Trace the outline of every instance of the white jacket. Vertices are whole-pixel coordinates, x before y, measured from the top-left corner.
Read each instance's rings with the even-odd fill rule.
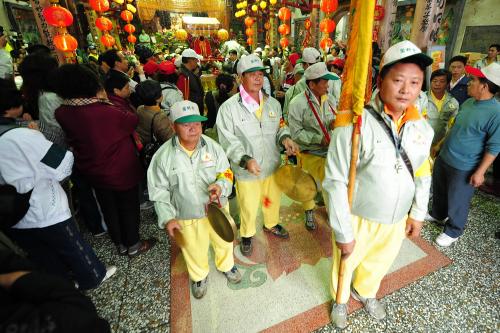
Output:
[[[362,118],[361,134],[359,148],[359,154],[352,209],[349,209],[347,189],[351,150],[352,126],[340,127],[334,129],[328,153],[323,187],[327,193],[329,220],[338,242],[347,243],[353,240],[353,235],[351,221],[351,214],[382,224],[394,224],[403,219],[407,214],[418,221],[423,221],[426,214],[431,180],[430,169],[428,162],[429,153],[433,135],[433,130],[424,118],[419,116],[412,120],[407,121],[402,131],[401,144],[409,157],[414,171],[415,178],[413,179],[401,158],[396,156],[396,149],[390,138],[375,118],[365,108]],[[383,111],[383,106],[378,98],[370,103],[377,112],[381,113],[386,123],[390,124],[393,132],[397,134],[396,125]],[[419,175],[421,169],[428,170]]]

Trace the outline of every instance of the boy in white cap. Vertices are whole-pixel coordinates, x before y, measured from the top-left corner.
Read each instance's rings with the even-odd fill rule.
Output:
[[[294,85],[294,86],[287,90],[285,96],[285,100],[283,110],[283,117],[286,122],[288,121],[288,111],[289,105],[293,98],[307,89],[307,85],[304,77]],[[312,47],[308,47],[303,50],[301,58],[296,63],[302,63],[303,69],[305,70],[311,65],[321,61],[321,53],[316,49]]]
[[[499,91],[500,83],[500,64],[493,63],[481,69],[466,66],[466,71],[470,76],[467,92],[471,97],[462,104],[453,125],[445,138],[444,142],[434,166],[432,182],[433,182],[433,200],[432,211],[427,220],[431,221],[447,219],[442,233],[436,239],[436,243],[443,247],[451,246],[464,232],[471,200],[475,189],[483,184],[486,172],[497,156],[500,151],[500,104],[494,95]]]
[[[205,295],[207,288],[207,278],[209,271],[208,256],[209,244],[214,248],[215,256],[215,263],[218,270],[224,273],[229,283],[240,283],[241,275],[234,264],[233,251],[233,244],[225,241],[217,235],[211,226],[206,215],[205,204],[218,199],[227,210],[227,198],[232,189],[233,175],[225,154],[219,144],[202,134],[202,122],[208,119],[200,115],[197,105],[189,101],[176,102],[172,107],[170,115],[176,135],[162,145],[153,158],[147,174],[150,200],[155,202],[155,208],[158,218],[159,227],[165,229],[172,238],[176,231],[182,235],[180,245],[192,284],[192,293],[195,298],[200,298]]]
[[[332,296],[335,301],[340,259],[345,260],[345,267],[342,294],[332,307],[331,320],[338,327],[347,327],[347,304],[351,286],[351,295],[362,302],[370,315],[379,320],[386,316],[385,307],[375,298],[380,284],[398,254],[405,235],[418,237],[426,214],[431,177],[429,155],[433,134],[432,128],[420,114],[414,103],[420,93],[424,78],[424,69],[432,63],[431,59],[410,41],[402,41],[389,48],[381,61],[378,85],[380,90],[374,101],[365,107],[362,117],[359,158],[357,162],[356,186],[354,192],[352,207],[349,208],[347,188],[351,155],[352,126],[334,128],[328,152],[325,178],[323,185],[327,198],[329,221],[333,229],[333,247],[331,285]]]
[[[257,56],[252,54],[240,59],[237,70],[241,78],[239,93],[234,95],[221,105],[216,120],[219,141],[226,152],[237,180],[236,185],[237,198],[240,209],[240,232],[241,240],[240,247],[242,254],[249,256],[252,251],[252,238],[256,232],[256,221],[258,209],[261,203],[264,220],[264,230],[280,238],[288,238],[288,232],[279,224],[279,213],[281,193],[274,179],[274,174],[280,164],[280,150],[281,146],[285,148],[288,155],[297,153],[299,149],[297,145],[290,137],[289,131],[281,116],[281,109],[278,101],[273,98],[262,93],[264,67],[262,62]]]
[[[298,159],[299,165],[313,176],[317,183],[321,184],[324,178],[324,174],[327,151],[330,140],[330,131],[336,116],[336,102],[332,96],[328,94],[329,80],[339,80],[339,77],[328,71],[326,64],[323,62],[319,62],[308,67],[305,71],[304,75],[307,86],[306,90],[292,99],[289,108],[289,116],[288,121],[292,139],[300,145],[301,153]],[[317,228],[314,219],[314,214],[315,200],[303,203],[305,213],[305,225],[308,230],[313,230]]]

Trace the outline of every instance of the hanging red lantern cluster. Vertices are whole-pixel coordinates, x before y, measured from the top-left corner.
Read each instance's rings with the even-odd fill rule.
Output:
[[[288,22],[291,18],[291,13],[290,9],[286,7],[283,7],[279,9],[278,14],[279,19],[284,22],[278,27],[278,32],[283,36],[280,40],[280,45],[283,49],[289,46],[289,41],[287,37],[286,36],[291,33],[290,32],[290,26]]]
[[[89,4],[93,10],[97,12],[99,16],[96,18],[95,23],[96,27],[103,33],[100,39],[101,43],[107,48],[111,48],[115,43],[115,38],[108,33],[113,29],[113,24],[111,20],[104,16],[102,16],[104,12],[108,11],[110,7],[109,0],[89,0]]]
[[[74,52],[78,46],[77,40],[67,32],[66,27],[71,25],[73,22],[73,16],[69,10],[65,8],[60,6],[57,0],[51,1],[51,5],[43,9],[42,14],[48,24],[57,28],[58,28],[58,33],[53,37],[54,46],[59,50],[63,52]]]
[[[321,0],[320,6],[320,10],[326,14],[324,19],[320,23],[319,27],[320,31],[324,33],[324,37],[320,42],[320,47],[325,50],[333,45],[333,40],[328,36],[335,31],[336,24],[334,20],[329,17],[331,13],[336,11],[338,7],[338,0]]]
[[[132,33],[136,31],[135,26],[130,23],[133,19],[133,15],[132,11],[128,10],[131,9],[129,5],[129,7],[125,7],[129,9],[123,10],[120,14],[121,19],[128,23],[124,26],[124,30],[129,34],[127,37],[127,41],[132,44],[136,44],[137,38]]]
[[[252,37],[254,33],[253,29],[251,28],[254,23],[254,19],[251,17],[247,16],[244,21],[245,26],[247,27],[245,31],[245,33],[247,37],[247,43],[248,45],[252,45],[253,43],[253,37]]]

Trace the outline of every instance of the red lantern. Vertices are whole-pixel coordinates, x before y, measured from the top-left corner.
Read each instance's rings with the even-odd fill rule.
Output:
[[[51,6],[43,9],[42,13],[48,24],[52,26],[59,27],[67,27],[73,23],[73,17],[70,11],[64,7],[58,6]]]
[[[333,43],[332,39],[327,37],[328,38],[323,38],[320,42],[320,46],[324,51],[326,48],[330,48],[333,44]]]
[[[130,24],[126,24],[123,29],[125,31],[130,34],[134,33],[136,29],[134,25]]]
[[[286,48],[289,44],[289,42],[288,38],[284,37],[280,39],[280,44],[282,48]]]
[[[286,21],[290,20],[291,16],[291,10],[286,7],[281,7],[278,12],[278,16],[282,21]]]
[[[108,31],[112,30],[113,26],[112,21],[105,17],[100,16],[102,17],[98,17],[95,22],[97,28],[102,31]]]
[[[251,27],[253,25],[254,21],[251,17],[246,17],[244,21],[245,26],[247,27]]]
[[[282,35],[286,35],[290,33],[290,28],[288,24],[281,24],[278,28],[278,32]]]
[[[100,39],[102,44],[106,47],[109,48],[110,48],[115,44],[115,40],[114,37],[109,34],[105,33],[107,34],[103,34]]]
[[[308,30],[311,28],[311,24],[312,24],[310,19],[308,17],[306,20],[305,18],[304,25],[305,29]]]
[[[332,19],[326,18],[321,21],[319,26],[320,30],[321,31],[325,33],[330,33],[334,31],[336,26],[335,22]]]
[[[132,21],[133,17],[133,13],[128,10],[123,10],[120,15],[120,16],[122,20],[128,22]]]
[[[375,5],[374,20],[376,21],[380,21],[384,18],[385,12],[384,7],[380,5]]]
[[[253,36],[254,32],[252,28],[247,28],[245,31],[246,36],[250,37]]]
[[[55,47],[59,50],[63,52],[71,52],[75,51],[78,46],[78,42],[77,41],[74,37],[67,33],[63,33],[65,34],[61,34],[54,36],[53,40]]]
[[[252,45],[253,43],[253,38],[249,37],[247,40],[247,44],[249,45]]]
[[[130,34],[127,38],[128,42],[133,44],[136,43],[137,38],[134,35]]]
[[[328,14],[335,11],[337,9],[338,5],[338,0],[321,0],[320,7],[321,11],[322,11]]]
[[[91,8],[97,12],[105,12],[105,11],[109,10],[110,5],[108,0],[89,0],[89,4]]]

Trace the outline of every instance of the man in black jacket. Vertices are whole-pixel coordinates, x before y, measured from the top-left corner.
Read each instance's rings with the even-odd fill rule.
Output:
[[[204,92],[200,77],[194,73],[198,66],[199,61],[203,59],[202,55],[198,55],[193,49],[186,49],[181,53],[182,61],[182,65],[181,65],[179,78],[177,82],[177,86],[183,94],[185,100],[189,100],[197,104],[201,114],[203,114],[204,106]]]

